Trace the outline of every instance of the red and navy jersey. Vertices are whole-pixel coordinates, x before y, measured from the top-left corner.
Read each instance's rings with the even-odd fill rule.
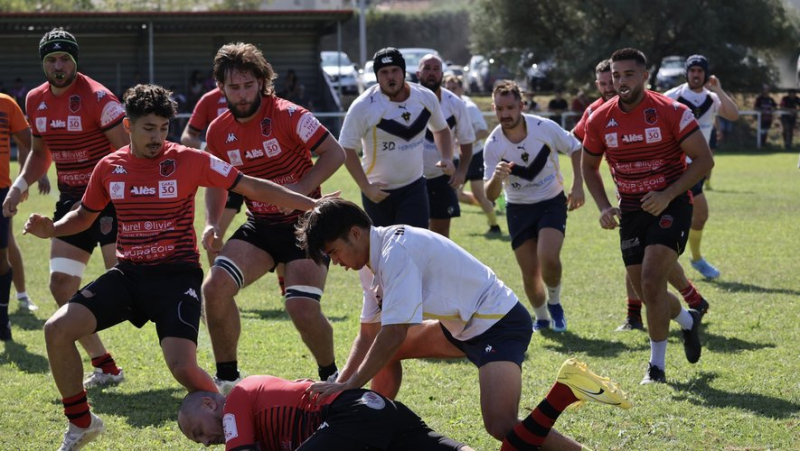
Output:
[[[188,124],[194,130],[200,132],[206,129],[213,120],[220,115],[228,110],[226,99],[223,92],[219,88],[215,88],[202,96],[196,105],[190,118]]]
[[[58,187],[62,197],[76,200],[80,199],[86,188],[93,169],[99,160],[115,150],[104,133],[121,122],[125,115],[124,109],[117,98],[101,84],[78,72],[74,83],[63,93],[56,97],[50,90],[49,83],[45,83],[30,91],[26,100],[26,108],[34,137],[43,139],[52,156],[57,171]]]
[[[619,97],[615,97],[598,108],[589,118],[583,145],[587,152],[596,156],[606,156],[620,199],[620,209],[624,212],[641,210],[641,199],[647,192],[663,190],[680,178],[686,168],[686,156],[680,146],[681,141],[700,128],[693,114],[685,105],[658,93],[645,90],[645,97],[633,111],[623,112],[619,106]]]
[[[92,212],[101,212],[110,201],[114,204],[118,221],[117,260],[142,265],[155,265],[165,263],[183,263],[199,267],[199,258],[194,227],[195,196],[198,186],[215,187],[230,189],[237,184],[241,176],[240,172],[230,165],[207,153],[170,142],[165,142],[160,156],[153,159],[135,157],[127,146],[103,158],[95,167],[82,201],[83,207]]]
[[[314,381],[308,380],[290,381],[271,376],[249,376],[236,385],[227,397],[223,412],[223,426],[227,451],[250,445],[258,444],[260,451],[278,451],[295,450],[317,430],[324,420],[324,407],[332,403],[340,393],[327,397],[319,404],[311,400],[306,390]]]
[[[221,159],[228,162],[248,176],[269,180],[280,185],[289,185],[298,183],[313,166],[311,154],[329,135],[328,130],[307,110],[288,101],[274,96],[262,96],[259,112],[246,123],[239,123],[229,111],[222,114],[211,123],[207,132],[207,150]],[[245,198],[249,212],[254,218],[276,224],[287,224],[294,223],[302,212],[296,211],[290,214],[283,214],[275,205]],[[309,197],[320,198],[320,188],[316,187]]]
[[[590,116],[601,106],[605,103],[605,102],[602,96],[587,107],[584,111],[579,121],[575,126],[572,131],[573,135],[580,141],[583,142],[585,135],[585,131],[586,125]]]

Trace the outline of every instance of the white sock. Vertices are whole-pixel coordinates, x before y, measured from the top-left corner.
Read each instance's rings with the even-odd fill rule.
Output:
[[[543,306],[538,307],[534,307],[534,311],[536,319],[539,320],[548,320],[550,319],[548,310],[547,309],[546,304],[541,305]]]
[[[667,340],[657,342],[650,339],[651,351],[650,364],[657,367],[663,371],[665,368],[665,360],[667,344]]]
[[[20,300],[28,297],[27,292],[23,291],[24,292],[18,292],[16,296],[18,301],[19,300]]]
[[[683,330],[690,330],[693,326],[694,320],[690,313],[685,308],[681,307],[679,314],[672,320],[679,324]]]
[[[560,304],[560,296],[561,284],[559,283],[556,287],[552,287],[546,286],[548,297],[547,303],[553,305]]]

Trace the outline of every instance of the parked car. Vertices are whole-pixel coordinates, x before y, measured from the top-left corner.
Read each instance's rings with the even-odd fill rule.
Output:
[[[373,69],[373,61],[370,60],[365,62],[364,69],[359,71],[360,76],[359,81],[360,87],[362,91],[367,89],[376,84],[377,82],[376,76]]]
[[[676,86],[684,82],[685,78],[685,64],[686,58],[681,56],[667,56],[662,59],[660,68],[656,75],[656,90],[663,92]]]
[[[470,93],[482,93],[491,92],[496,82],[505,79],[515,80],[523,89],[527,88],[536,91],[551,90],[555,87],[550,73],[555,65],[553,59],[536,59],[532,50],[526,49],[510,48],[512,49],[501,49],[485,56],[481,55],[473,55],[467,66],[466,84]]]
[[[481,72],[484,67],[485,56],[481,55],[472,55],[465,69],[465,76],[464,80],[465,90],[469,93],[480,93],[485,91],[483,84],[484,76]]]
[[[335,51],[322,51],[320,54],[322,70],[328,75],[335,89],[340,90],[342,94],[358,94],[358,76],[357,67],[349,58],[346,53]]]
[[[405,59],[406,65],[406,80],[417,83],[418,81],[416,74],[420,60],[426,55],[431,54],[439,55],[438,50],[427,48],[400,48],[399,50]],[[447,71],[447,65],[443,63],[442,72]]]

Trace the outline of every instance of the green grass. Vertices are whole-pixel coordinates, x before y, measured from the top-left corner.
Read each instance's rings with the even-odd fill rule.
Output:
[[[595,372],[613,377],[628,391],[635,407],[627,412],[595,404],[565,412],[555,427],[594,449],[798,449],[796,437],[800,436],[800,334],[797,325],[800,293],[798,204],[800,180],[796,154],[786,153],[718,154],[709,200],[711,213],[703,244],[706,257],[723,271],[719,281],[702,281],[682,257],[686,271],[712,306],[705,320],[703,358],[694,366],[684,360],[678,328],[672,325],[667,360],[668,385],[639,386],[649,354],[648,339],[642,332],[614,333],[624,316],[623,270],[616,233],[600,229],[593,203],[571,214],[562,258],[564,269],[562,298],[570,321],[568,333],[534,336],[523,369],[524,382],[520,416],[528,413],[548,390],[563,359],[574,356],[586,361]],[[29,292],[42,308],[34,315],[19,312],[15,303],[11,305],[15,342],[0,344],[0,397],[4,404],[0,418],[0,450],[56,448],[66,425],[58,394],[50,375],[41,327],[56,308],[48,289],[48,242],[20,234],[23,218],[33,211],[51,213],[55,197],[34,195],[21,208],[15,231],[26,258]],[[124,323],[100,334],[127,374],[127,381],[118,387],[88,392],[95,412],[103,417],[109,431],[89,449],[198,449],[182,437],[174,421],[183,390],[171,377],[162,359],[152,324],[140,330]],[[482,428],[476,369],[465,361],[406,361],[405,381],[399,397],[436,429],[483,451],[500,447]],[[243,328],[239,357],[242,370],[248,374],[272,374],[287,378],[316,377],[316,367],[283,310],[274,276],[268,275],[238,296]],[[452,227],[454,240],[489,265],[519,294],[523,294],[519,272],[507,238],[487,239],[485,219],[475,207],[465,207]],[[331,269],[322,305],[334,325],[337,360],[342,366],[358,329],[361,296],[356,273]],[[344,197],[359,200],[355,185],[342,168],[324,190],[342,189]],[[199,363],[210,372],[215,368],[206,329],[200,331]],[[101,274],[101,259],[95,256],[86,274],[87,281]],[[569,162],[561,160],[570,178]],[[85,371],[91,368],[84,354]]]

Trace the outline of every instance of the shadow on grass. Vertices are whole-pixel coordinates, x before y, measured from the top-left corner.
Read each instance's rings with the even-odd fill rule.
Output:
[[[18,328],[24,330],[42,330],[46,320],[36,317],[33,313],[26,310],[18,310],[18,311],[9,315],[13,328]]]
[[[183,389],[177,386],[172,388],[164,388],[132,393],[122,393],[114,391],[103,391],[99,389],[92,389],[88,391],[93,411],[100,416],[105,413],[126,417],[126,422],[133,427],[138,428],[157,426],[176,421],[180,403],[179,399],[185,394]]]
[[[248,309],[240,311],[242,318],[269,320],[290,320],[288,313],[283,309]],[[346,316],[326,316],[330,322],[341,322],[349,319],[349,316],[345,315]]]
[[[649,349],[649,345],[645,342],[636,346],[631,346],[623,342],[592,338],[585,338],[568,331],[561,333],[545,330],[541,335],[548,340],[541,345],[544,348],[557,352],[570,355],[579,352],[585,353],[590,356],[599,357],[615,357],[622,354],[634,351],[640,351]]]
[[[5,341],[5,351],[0,354],[0,365],[4,365],[12,363],[16,365],[20,371],[27,373],[45,373],[49,371],[49,364],[48,359],[40,355],[29,352],[24,344],[12,341]]]
[[[789,295],[800,296],[800,291],[786,288],[776,288],[764,287],[747,283],[737,282],[720,281],[715,279],[713,280],[704,279],[704,281],[714,285],[723,290],[730,292],[746,292],[772,294],[785,294]]]
[[[749,342],[735,337],[731,337],[709,333],[707,329],[712,322],[703,323],[703,329],[701,329],[701,337],[702,347],[706,350],[721,353],[735,353],[776,347],[775,343],[765,343]],[[671,328],[669,336],[677,340],[682,347],[683,341],[682,330]]]
[[[775,419],[782,419],[796,416],[800,411],[800,405],[779,398],[762,395],[750,392],[744,393],[739,393],[720,390],[710,386],[711,382],[718,377],[716,373],[702,372],[695,379],[685,383],[668,383],[674,388],[684,392],[674,395],[674,399],[687,401],[703,407],[730,408],[731,407],[748,411],[760,416]]]

